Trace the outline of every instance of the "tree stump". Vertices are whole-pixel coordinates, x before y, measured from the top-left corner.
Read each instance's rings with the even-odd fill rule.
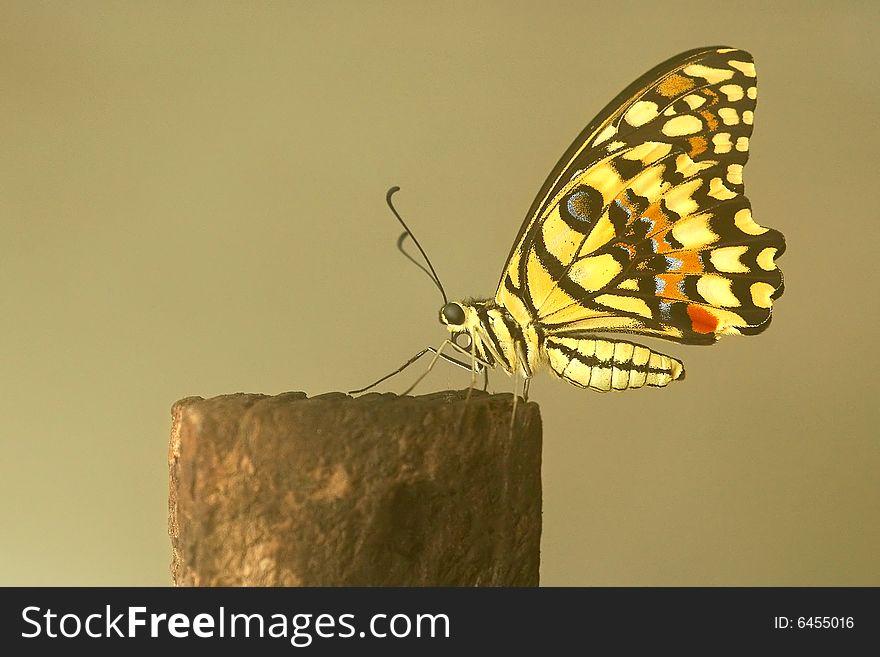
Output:
[[[192,396],[174,403],[169,458],[170,477],[169,526],[173,552],[171,570],[175,585],[218,586],[538,586],[541,521],[541,420],[537,403],[518,404],[516,422],[511,425],[511,396],[461,391],[413,397],[374,393],[355,398],[337,392],[310,398],[298,391],[279,395],[234,394],[207,399]]]

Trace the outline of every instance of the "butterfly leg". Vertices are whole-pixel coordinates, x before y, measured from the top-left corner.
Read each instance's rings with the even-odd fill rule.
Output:
[[[470,389],[472,389],[476,386],[476,382],[477,368],[478,365],[475,348],[475,343],[472,342],[471,347],[471,382]]]
[[[519,379],[519,371],[515,370],[513,375],[514,381],[513,398],[511,420],[509,430],[510,438],[512,441],[513,437],[516,415],[518,398],[517,391]]]
[[[446,340],[454,349],[464,355],[470,356],[470,365],[459,362],[460,366],[468,368],[471,372],[471,382],[467,390],[464,406],[458,420],[456,431],[461,432],[462,427],[472,393],[476,385],[476,375],[481,372],[484,378],[483,387],[484,393],[488,387],[488,370],[491,364],[478,357],[476,351],[475,344],[472,340],[469,349],[461,346],[452,341]]]
[[[476,386],[476,373],[483,373],[484,379],[483,389],[485,392],[488,387],[488,369],[493,366],[477,356],[473,348],[469,351],[454,342],[447,340],[450,346],[457,351],[471,360],[470,364],[457,360],[445,355],[442,357],[451,362],[455,362],[458,366],[471,371],[472,375],[471,387]]]
[[[439,347],[435,350],[428,347],[429,350],[434,352],[434,356],[430,362],[427,368],[401,395],[407,395],[429,374],[441,356],[444,356],[448,361],[451,357],[446,357],[441,351],[448,345],[453,343],[448,339],[443,341]],[[455,359],[451,359],[456,362]]]
[[[445,354],[440,353],[441,350],[430,346],[420,351],[408,360],[401,366],[392,372],[365,387],[347,392],[350,394],[358,394],[371,389],[388,379],[398,374],[414,363],[427,353],[431,353],[435,354],[435,361],[438,356],[448,362],[464,369],[471,369],[472,366],[465,363]]]
[[[520,366],[514,369],[514,384],[511,425],[511,439],[513,432],[514,425],[516,418],[516,411],[518,400],[517,391],[520,371],[524,373],[523,388],[523,394],[524,402],[528,402],[528,393],[530,382],[533,372],[528,363],[528,359],[521,343],[517,342],[515,347]]]
[[[465,400],[465,408],[466,408],[471,396],[471,394],[476,384],[476,380],[478,361],[476,354],[475,343],[472,339],[470,347],[470,351],[471,363],[470,367],[471,375],[471,382],[468,388]]]
[[[438,348],[427,347],[425,351],[430,351],[434,353],[434,356],[426,369],[401,395],[409,394],[430,372],[441,357],[445,360],[458,366],[472,371],[472,378],[476,376],[476,368],[480,367],[484,368],[488,365],[473,354],[473,360],[471,364],[465,363],[443,353],[442,352],[445,347],[450,346],[460,352],[466,353],[460,347],[450,340],[446,338]]]

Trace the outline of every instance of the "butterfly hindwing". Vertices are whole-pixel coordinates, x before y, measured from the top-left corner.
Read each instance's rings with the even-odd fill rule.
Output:
[[[759,332],[769,323],[772,300],[782,293],[782,277],[773,260],[785,250],[782,234],[756,224],[743,191],[742,172],[747,159],[757,93],[755,71],[750,54],[738,49],[710,48],[691,51],[663,63],[629,86],[578,137],[551,173],[536,199],[509,256],[495,298],[524,326],[536,321],[547,334],[582,336],[594,331],[628,331],[696,344],[711,343],[723,334]]]

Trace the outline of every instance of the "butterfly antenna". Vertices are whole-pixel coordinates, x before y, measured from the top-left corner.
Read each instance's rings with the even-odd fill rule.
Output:
[[[400,189],[397,185],[389,189],[386,195],[386,202],[393,213],[405,230],[400,236],[397,241],[397,248],[404,256],[428,275],[440,291],[444,301],[444,304],[449,302],[447,296],[438,276],[424,250],[402,218],[394,206],[392,200],[392,196]],[[416,260],[404,249],[403,244],[407,237],[412,239],[427,264],[428,269]]]

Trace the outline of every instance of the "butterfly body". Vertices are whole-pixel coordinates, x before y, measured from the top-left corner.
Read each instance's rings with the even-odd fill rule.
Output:
[[[661,387],[684,376],[684,368],[680,361],[629,341],[605,339],[572,331],[559,333],[549,333],[532,323],[522,327],[505,308],[488,299],[446,304],[441,310],[440,318],[455,339],[465,334],[469,340],[466,345],[459,344],[459,349],[470,350],[475,361],[486,367],[499,367],[509,374],[529,379],[539,370],[548,367],[559,377],[577,386],[600,391],[619,390],[649,386]]]
[[[757,334],[770,323],[772,301],[783,293],[782,275],[774,261],[785,249],[783,234],[755,223],[741,177],[747,159],[757,93],[755,68],[749,53],[723,46],[691,50],[664,62],[631,84],[585,128],[551,172],[531,207],[510,252],[494,298],[444,304],[439,317],[454,337],[468,335],[467,349],[475,362],[529,379],[543,365],[571,384],[602,391],[665,385],[684,376],[682,362],[630,341],[599,337],[597,333],[623,333],[656,337],[687,344],[712,344],[722,335]]]
[[[533,324],[520,325],[506,309],[490,299],[448,303],[440,310],[440,319],[453,336],[453,340],[463,349],[469,350],[478,361],[488,367],[500,367],[509,374],[529,378],[546,360],[543,350],[543,337]],[[467,342],[464,346],[456,339],[467,335]]]

